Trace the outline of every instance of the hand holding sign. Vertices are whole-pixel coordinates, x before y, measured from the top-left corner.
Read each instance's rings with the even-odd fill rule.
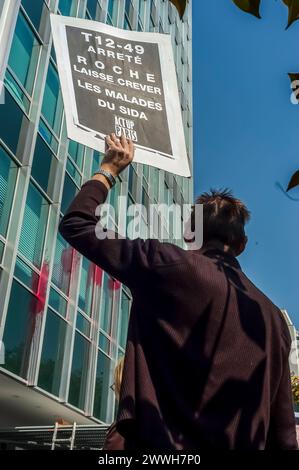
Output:
[[[102,169],[111,173],[115,177],[117,176],[133,161],[135,148],[132,140],[125,138],[124,134],[122,134],[119,140],[114,133],[106,136],[105,142],[106,144],[106,150],[104,158],[101,165]]]

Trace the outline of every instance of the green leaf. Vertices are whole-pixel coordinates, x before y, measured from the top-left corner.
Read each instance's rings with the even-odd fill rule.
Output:
[[[299,186],[299,171],[298,169],[293,175],[288,185],[287,190],[288,191],[294,188],[294,187]]]
[[[283,1],[288,8],[289,10],[288,23],[286,29],[288,29],[291,25],[294,22],[299,19],[299,0],[283,0]]]
[[[259,11],[260,5],[260,0],[233,0],[233,1],[240,9],[257,17],[257,18],[261,18]]]
[[[182,19],[183,16],[186,8],[187,2],[187,0],[170,0],[170,1],[177,9],[179,13],[180,18]]]

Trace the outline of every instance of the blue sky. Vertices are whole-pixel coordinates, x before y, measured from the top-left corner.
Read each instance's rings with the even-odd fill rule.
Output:
[[[281,0],[276,1],[262,0],[261,21],[239,10],[231,0],[193,0],[193,88],[195,184],[195,194],[214,188],[228,187],[247,204],[252,213],[252,218],[247,227],[249,241],[247,250],[239,259],[243,269],[256,285],[280,307],[287,310],[299,330],[299,203],[286,197],[277,185],[286,187],[293,172],[299,168],[299,107],[290,103],[290,85],[287,72],[299,72],[299,20],[286,31],[288,10]],[[299,189],[294,189],[289,195],[299,199]]]

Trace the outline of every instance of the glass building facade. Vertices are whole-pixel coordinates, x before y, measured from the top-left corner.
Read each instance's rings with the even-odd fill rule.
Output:
[[[171,34],[175,60],[188,155],[192,166],[191,1],[182,22],[173,4],[166,0],[22,0],[10,3],[9,21],[13,21],[6,67],[4,73],[5,101],[0,108],[0,338],[5,349],[5,363],[0,365],[0,379],[4,376],[42,393],[48,400],[61,403],[77,414],[102,423],[110,423],[114,418],[117,406],[112,388],[114,368],[118,358],[124,354],[131,301],[129,290],[71,248],[57,231],[59,221],[81,186],[99,166],[102,157],[100,153],[67,139],[64,111],[50,27],[50,12],[70,16],[97,20],[121,28]],[[178,177],[152,167],[134,163],[121,176],[109,196],[117,215],[113,223],[117,229],[122,217],[126,217],[126,208],[117,207],[118,195],[126,196],[127,206],[136,203],[191,203],[193,198],[193,183],[191,179]],[[159,223],[162,228],[165,222],[161,216]],[[146,230],[147,219],[142,222]]]

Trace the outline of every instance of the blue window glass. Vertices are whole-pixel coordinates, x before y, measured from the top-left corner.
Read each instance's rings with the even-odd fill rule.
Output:
[[[69,292],[70,281],[73,267],[73,261],[74,251],[63,238],[58,232],[56,243],[52,276],[52,282],[67,296]]]
[[[42,118],[41,117],[39,124],[39,132],[41,135],[50,146],[54,153],[57,154],[58,148],[58,142],[51,131]]]
[[[63,112],[63,106],[62,97],[60,89],[59,80],[58,75],[53,65],[50,63],[48,71],[45,89],[42,108],[42,113],[48,123],[52,128],[57,135],[59,134]]]
[[[49,297],[49,305],[54,309],[61,315],[64,317],[66,316],[67,307],[67,303],[65,299],[52,287],[51,286]]]
[[[24,8],[26,12],[36,29],[38,32],[41,21],[42,15],[42,14],[44,10],[46,7],[44,0],[22,0],[22,5]]]
[[[78,190],[77,186],[75,184],[70,177],[66,174],[65,179],[63,193],[61,205],[61,209],[63,213],[65,213],[75,196]]]
[[[127,16],[128,15],[125,15],[124,22],[124,29],[127,30],[132,30],[132,28]]]
[[[92,166],[92,174],[94,174],[98,169],[99,171],[100,164],[100,160],[101,162],[102,157],[100,153],[101,152],[94,151],[93,155]]]
[[[59,11],[60,11],[62,15],[69,16],[71,13],[73,0],[59,0]]]
[[[28,98],[23,90],[17,82],[10,72],[8,68],[6,70],[4,82],[7,88],[11,93],[17,101],[21,108],[27,113],[29,112],[30,106],[30,102]]]
[[[58,161],[42,138],[38,134],[37,136],[35,150],[33,159],[32,170],[32,176],[35,180],[50,197],[52,196],[56,174]]]
[[[91,315],[92,304],[93,288],[93,277],[94,265],[87,259],[83,257],[82,263],[80,283],[78,303],[79,308],[83,310],[87,315]]]
[[[107,7],[108,13],[111,19],[113,19],[114,7],[114,0],[108,0],[108,5]]]
[[[38,386],[58,397],[62,370],[63,363],[65,340],[67,328],[67,323],[48,308],[43,344],[40,365],[38,382]]]
[[[0,137],[6,144],[13,153],[21,160],[24,148],[25,140],[27,133],[28,129],[29,121],[23,112],[12,97],[9,92],[6,92],[5,97],[5,104],[0,105]]]
[[[99,338],[99,348],[104,352],[108,354],[109,354],[111,341],[101,332],[100,331]]]
[[[87,8],[91,16],[91,18],[95,19],[97,14],[97,9],[99,6],[98,1],[96,0],[87,0]]]
[[[78,167],[82,170],[83,165],[84,151],[84,146],[76,142],[71,140],[70,142],[69,140],[69,145],[68,152],[73,161],[75,162]]]
[[[113,293],[113,283],[112,278],[105,273],[103,279],[102,294],[101,309],[100,322],[100,326],[106,333],[110,335],[111,331],[112,315]]]
[[[20,239],[19,246],[19,251],[30,261],[36,266],[39,267],[41,263],[47,221],[49,208],[49,204],[42,196],[32,183],[30,183],[28,191],[24,215]]]
[[[0,145],[0,233],[4,236],[6,235],[10,213],[15,186],[17,173],[17,168],[15,164],[9,156]]]
[[[12,287],[3,338],[5,346],[5,364],[1,365],[6,369],[25,379],[27,378],[28,365],[31,346],[38,316],[36,313],[36,298],[26,289],[14,280]]]
[[[85,318],[78,310],[77,314],[76,323],[76,328],[82,333],[86,336],[89,337],[90,335],[90,329],[91,325],[87,318]]]
[[[89,368],[89,353],[90,343],[80,334],[76,331],[75,336],[71,374],[70,382],[69,395],[68,399],[69,403],[75,406],[80,409],[85,409],[86,384],[87,380],[87,375]]]
[[[81,184],[81,174],[80,174],[75,166],[70,159],[69,157],[67,160],[66,170],[72,177],[75,181],[78,186],[82,185]]]
[[[22,13],[20,13],[18,17],[10,54],[8,63],[21,83],[30,95],[32,94],[37,65],[40,49],[40,44]]]
[[[34,292],[36,293],[37,291],[38,283],[39,279],[39,275],[22,260],[18,257],[17,257],[14,274],[14,277],[21,281],[24,284],[28,287]]]
[[[107,400],[110,388],[112,384],[110,377],[110,359],[99,350],[98,355],[96,375],[95,391],[94,406],[94,416],[100,420],[104,422],[106,421],[107,411]]]

